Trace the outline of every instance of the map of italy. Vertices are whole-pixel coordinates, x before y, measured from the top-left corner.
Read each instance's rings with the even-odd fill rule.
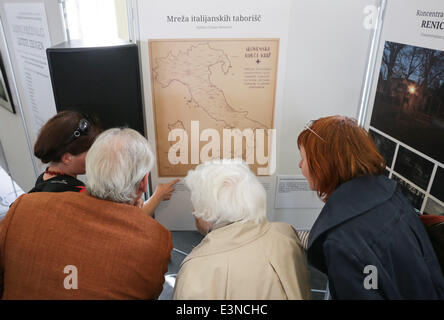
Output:
[[[199,121],[200,130],[211,128],[220,132],[224,129],[262,129],[266,130],[273,128],[273,120],[279,39],[193,39],[191,40],[149,40],[152,94],[156,133],[156,144],[159,176],[184,176],[188,170],[194,167],[190,164],[170,165],[167,156],[171,144],[168,140],[168,133],[175,128],[182,128],[189,134],[191,121]]]

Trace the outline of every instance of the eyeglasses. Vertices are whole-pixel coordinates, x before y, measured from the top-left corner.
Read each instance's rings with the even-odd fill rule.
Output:
[[[313,130],[310,128],[313,123],[316,120],[311,120],[304,125],[304,128],[308,130],[314,134],[318,137],[324,142],[327,142],[324,139]]]
[[[90,123],[85,119],[81,119],[79,122],[78,126],[75,130],[70,138],[66,143],[66,144],[70,144],[71,143],[82,135],[87,135],[90,127]]]

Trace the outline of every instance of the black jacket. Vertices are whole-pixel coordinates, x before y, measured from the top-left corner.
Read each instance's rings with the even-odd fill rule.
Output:
[[[32,189],[27,193],[40,192],[64,192],[68,191],[77,192],[82,192],[85,190],[85,186],[83,182],[75,178],[68,175],[58,175],[54,177],[47,180],[43,180],[43,172],[37,179],[36,183],[33,189]]]
[[[438,261],[425,229],[414,210],[398,189],[396,182],[384,176],[360,177],[347,182],[338,187],[330,196],[314,225],[310,233],[307,253],[310,264],[328,275],[331,293],[334,299],[444,299],[444,281]],[[365,289],[364,282],[366,277],[377,274],[376,289]],[[368,270],[364,274],[364,268],[369,265],[377,267],[377,273]]]

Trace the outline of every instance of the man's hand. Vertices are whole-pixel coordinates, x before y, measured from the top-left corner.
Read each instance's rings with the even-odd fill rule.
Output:
[[[171,197],[175,189],[174,186],[176,183],[180,181],[180,179],[176,179],[164,184],[158,184],[154,193],[141,207],[143,211],[151,216],[153,216],[155,210],[160,203],[165,200],[169,200]]]
[[[175,189],[174,186],[176,183],[180,181],[180,179],[175,179],[168,183],[164,184],[158,184],[155,191],[153,195],[154,196],[158,197],[161,201],[170,199]]]

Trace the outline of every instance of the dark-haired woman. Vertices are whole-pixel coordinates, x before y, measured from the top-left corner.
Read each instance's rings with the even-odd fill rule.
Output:
[[[385,168],[385,161],[379,153],[369,134],[352,119],[340,116],[332,116],[319,119],[305,126],[305,130],[300,133],[297,141],[302,160],[299,165],[310,186],[326,204],[310,231],[307,253],[310,264],[328,275],[331,293],[334,299],[444,299],[444,281],[437,258],[425,229],[413,208],[404,197],[394,181],[383,175]]]
[[[46,123],[41,129],[34,147],[34,155],[44,163],[48,165],[45,171],[38,177],[34,188],[28,192],[60,192],[69,191],[80,192],[84,190],[84,183],[76,178],[77,176],[85,173],[85,159],[87,152],[98,135],[101,131],[98,125],[87,116],[75,111],[63,111],[58,113],[46,122]]]

